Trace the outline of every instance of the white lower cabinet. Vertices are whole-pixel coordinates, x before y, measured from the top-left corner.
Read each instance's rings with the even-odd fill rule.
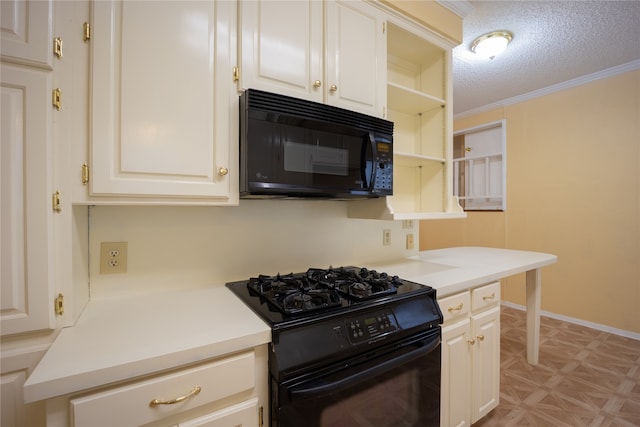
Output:
[[[77,393],[53,399],[47,403],[48,415],[47,425],[83,427],[118,426],[122,427],[143,425],[156,426],[204,426],[215,427],[230,426],[257,427],[267,415],[262,412],[267,393],[266,374],[266,345],[254,349],[199,364],[178,369],[174,371],[116,385],[106,388]]]
[[[256,415],[258,412],[258,398],[253,398],[241,403],[219,410],[198,418],[184,422],[178,424],[181,427],[241,427],[252,426],[256,424]]]
[[[478,421],[499,404],[500,355],[500,286],[499,281],[440,299],[439,304],[443,312],[444,320],[442,331],[442,370],[441,393],[441,426],[468,426]]]

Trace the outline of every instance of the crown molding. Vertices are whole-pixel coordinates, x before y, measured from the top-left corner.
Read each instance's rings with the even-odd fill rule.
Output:
[[[436,0],[439,4],[448,9],[452,12],[464,19],[468,15],[473,11],[474,7],[469,1],[465,0]]]
[[[594,73],[560,83],[513,97],[455,114],[453,118],[456,120],[495,109],[501,108],[533,99],[571,88],[579,86],[595,81],[640,69],[640,60],[636,60]]]

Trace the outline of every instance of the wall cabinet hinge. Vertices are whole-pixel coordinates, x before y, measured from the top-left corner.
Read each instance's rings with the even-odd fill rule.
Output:
[[[58,57],[60,60],[63,56],[62,48],[63,42],[61,38],[60,37],[56,37],[53,42],[53,51],[54,55]]]
[[[236,82],[239,80],[239,67],[233,67],[232,71],[233,81]]]
[[[386,32],[386,22],[383,22],[382,25],[382,29],[384,35]]]
[[[59,111],[62,109],[61,96],[62,96],[61,91],[61,89],[57,88],[53,90],[52,95],[52,103],[55,108]]]
[[[82,166],[81,181],[83,185],[86,185],[89,181],[89,168],[87,163],[85,161]]]
[[[58,315],[63,315],[64,313],[64,297],[62,293],[59,293],[57,297],[55,298],[54,303],[55,313]]]
[[[83,38],[84,42],[88,42],[91,38],[91,27],[89,23],[85,22],[83,25]]]
[[[62,211],[61,203],[61,194],[58,190],[53,194],[52,199],[52,208],[54,212],[58,213]]]
[[[263,408],[264,407],[260,406],[258,411],[259,421],[258,419],[259,424],[257,425],[262,426],[263,426]]]

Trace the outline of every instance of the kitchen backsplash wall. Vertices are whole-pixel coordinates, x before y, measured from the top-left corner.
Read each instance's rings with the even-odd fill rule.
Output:
[[[417,243],[418,233],[417,221],[413,221],[410,229],[401,221],[362,220],[347,218],[347,202],[321,200],[315,201],[293,200],[241,200],[239,207],[111,206],[96,206],[89,208],[89,262],[91,299],[114,296],[204,286],[221,286],[228,281],[241,280],[253,275],[303,271],[310,267],[321,267],[345,265],[358,265],[417,254],[417,246],[411,250],[406,250],[406,235],[413,233]],[[99,274],[100,242],[128,242],[127,272],[122,274]],[[391,245],[383,247],[383,232],[386,228],[391,230]]]

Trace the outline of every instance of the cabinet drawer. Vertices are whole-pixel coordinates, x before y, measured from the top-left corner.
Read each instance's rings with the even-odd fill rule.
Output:
[[[165,418],[246,390],[252,389],[255,385],[255,353],[251,351],[187,369],[99,392],[70,400],[70,408],[74,426],[128,426],[139,425]],[[172,404],[152,404],[153,400],[164,401],[179,400]],[[182,398],[192,393],[188,398]],[[196,393],[197,387],[201,390]]]
[[[482,309],[493,305],[500,302],[500,282],[495,282],[472,290],[472,310],[474,311]]]
[[[460,317],[468,317],[471,309],[470,292],[466,291],[437,300],[443,315],[444,323],[454,320]]]

